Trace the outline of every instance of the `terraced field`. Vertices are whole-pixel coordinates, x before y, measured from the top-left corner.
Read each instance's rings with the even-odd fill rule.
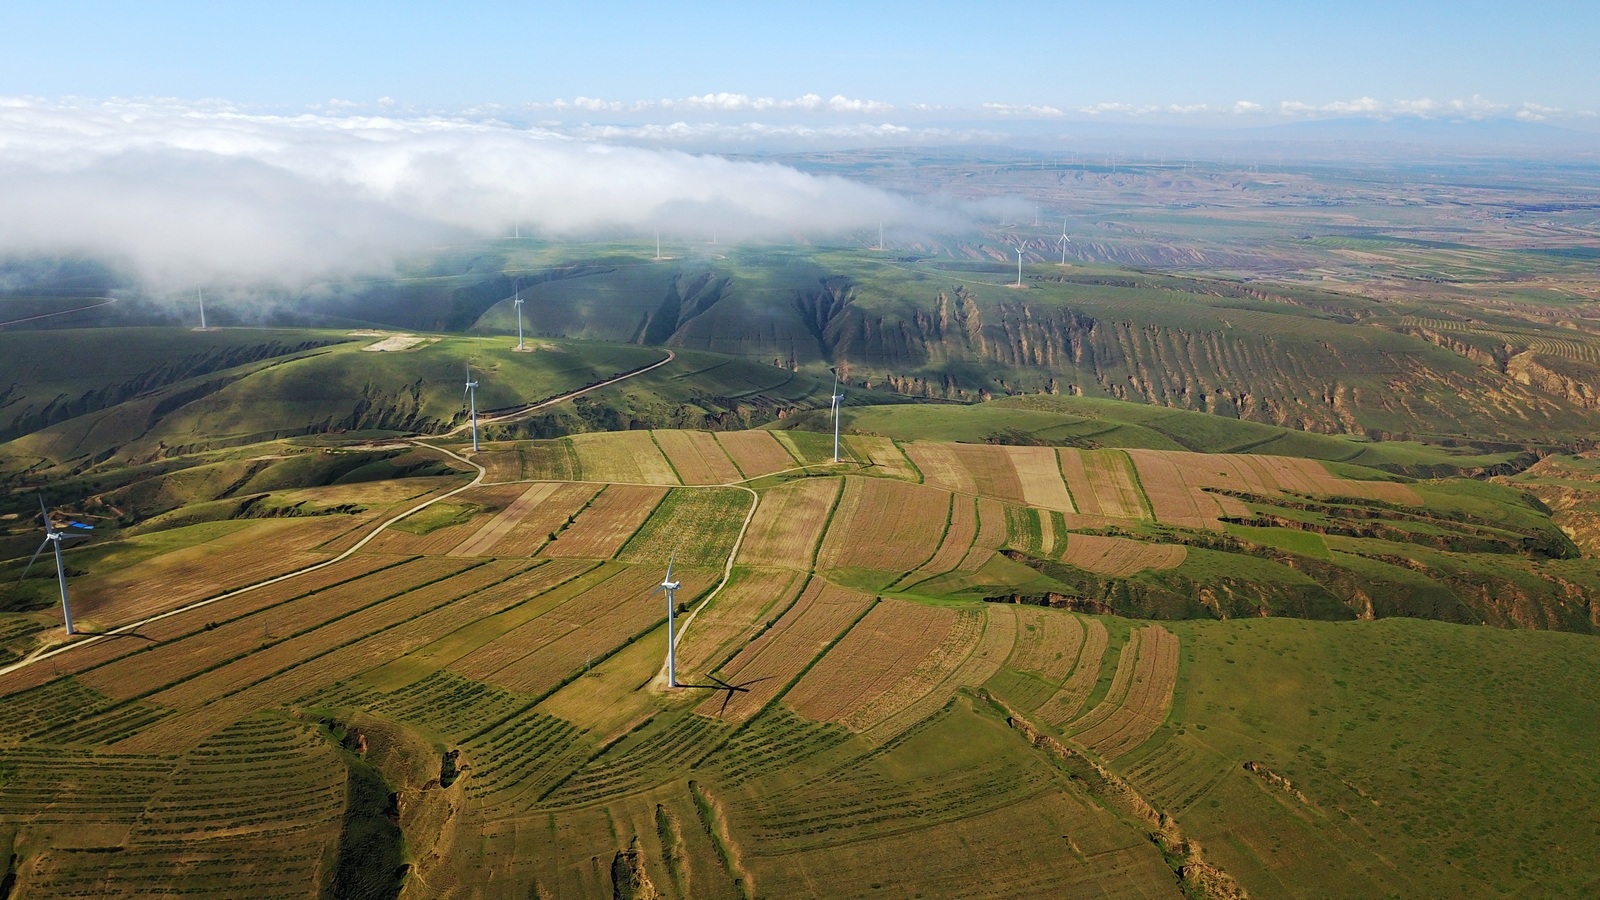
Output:
[[[281,895],[324,890],[378,896],[586,895],[646,884],[661,897],[1088,894],[1179,898],[1236,883],[1256,896],[1394,893],[1582,892],[1592,837],[1460,863],[1490,813],[1473,790],[1505,799],[1512,762],[1482,733],[1472,749],[1444,735],[1472,724],[1467,702],[1503,709],[1485,727],[1540,739],[1542,772],[1556,783],[1512,822],[1530,835],[1581,817],[1597,795],[1576,764],[1592,748],[1593,638],[1403,621],[1140,621],[1103,614],[1119,590],[1233,590],[1238,567],[1275,565],[1329,591],[1349,587],[1317,564],[1374,574],[1400,551],[1449,573],[1464,595],[1470,560],[1531,554],[1549,519],[1499,486],[1348,479],[1305,459],[853,439],[848,474],[787,474],[744,489],[715,483],[830,452],[822,436],[636,432],[617,440],[529,442],[486,452],[504,482],[463,492],[336,564],[82,646],[0,676],[0,837],[15,847],[14,881],[28,895]],[[237,525],[182,525],[124,572],[194,570],[210,591],[259,574],[176,536],[242,534]],[[651,592],[670,556],[682,581],[677,692],[661,689],[665,607]],[[538,454],[633,476],[659,465],[649,484],[554,480]],[[162,607],[160,595],[103,596],[97,614],[111,625]],[[1541,570],[1578,580],[1584,560],[1547,558]],[[5,641],[34,642],[49,630],[7,626]],[[1509,678],[1500,666],[1514,656],[1539,673]],[[1472,698],[1451,697],[1458,672],[1475,678]],[[1418,863],[1408,871],[1387,864],[1397,847]],[[395,874],[381,885],[348,880],[373,871]],[[239,782],[266,778],[273,791],[239,791]]]

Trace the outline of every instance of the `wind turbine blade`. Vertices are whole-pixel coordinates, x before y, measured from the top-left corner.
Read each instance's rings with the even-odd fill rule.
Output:
[[[669,563],[665,580],[669,582],[671,581],[671,576],[673,567],[675,560],[675,550],[669,558]]]
[[[40,545],[25,567],[18,581],[19,585],[25,579],[33,564],[39,557],[50,542],[49,538],[46,538]]]
[[[665,589],[664,585],[658,585],[646,594],[646,600],[659,594],[664,593]]]

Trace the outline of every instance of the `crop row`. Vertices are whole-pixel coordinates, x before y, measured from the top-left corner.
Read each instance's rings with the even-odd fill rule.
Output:
[[[1059,727],[1074,717],[1086,702],[1098,679],[1104,655],[1109,643],[1109,634],[1105,626],[1097,619],[1084,619],[1087,635],[1081,652],[1071,674],[1056,693],[1039,708],[1039,714],[1046,722]]]
[[[818,721],[847,722],[863,707],[916,671],[929,656],[938,650],[956,623],[958,613],[948,608],[934,607],[897,600],[882,600],[807,673],[785,697],[785,704],[806,717]]]
[[[811,568],[831,510],[838,498],[842,487],[842,479],[813,479],[807,478],[776,487],[763,493],[740,548],[739,563],[752,566],[779,567],[807,570]]]
[[[701,714],[736,721],[747,720],[786,688],[822,650],[865,612],[873,602],[873,597],[813,579],[799,599],[775,624],[740,651],[722,670],[723,680],[739,689],[728,699],[713,694],[697,708]]]

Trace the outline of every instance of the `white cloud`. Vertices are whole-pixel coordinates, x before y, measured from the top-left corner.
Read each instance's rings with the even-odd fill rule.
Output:
[[[51,104],[13,98],[0,101],[0,254],[93,254],[124,262],[153,284],[176,285],[207,279],[296,281],[336,271],[380,269],[402,252],[466,234],[507,234],[513,225],[555,236],[658,227],[713,228],[726,237],[826,233],[909,219],[914,212],[905,200],[844,179],[809,175],[784,166],[597,142],[605,133],[564,135],[545,129],[516,129],[498,122],[436,116],[302,114],[289,116],[253,114],[226,107],[151,100]]]
[[[1012,117],[1047,118],[1054,118],[1064,116],[1063,111],[1053,106],[1039,105],[1016,105],[996,103],[991,102],[981,105],[984,110],[997,115]]]
[[[787,99],[777,99],[770,97],[759,97],[738,93],[721,92],[681,98],[669,98],[653,101],[638,101],[628,108],[635,110],[646,110],[656,108],[667,110],[712,112],[717,113],[790,111],[803,112],[832,112],[870,114],[884,114],[894,110],[894,105],[874,100],[850,98],[840,95],[825,99],[820,94],[810,93]]]

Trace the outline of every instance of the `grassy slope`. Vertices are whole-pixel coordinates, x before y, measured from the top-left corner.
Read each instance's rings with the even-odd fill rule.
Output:
[[[1262,896],[1515,894],[1552,896],[1590,894],[1600,883],[1586,861],[1600,845],[1592,810],[1600,783],[1588,761],[1600,732],[1588,711],[1600,700],[1600,643],[1589,637],[1486,629],[1413,621],[1334,624],[1264,620],[1232,623],[1186,623],[1174,627],[1183,640],[1182,678],[1171,723],[1121,768],[1131,771],[1165,753],[1192,761],[1185,779],[1217,782],[1178,815],[1186,830],[1208,848],[1209,856]],[[1245,760],[1256,760],[1292,782],[1310,801],[1300,802],[1240,768]]]
[[[845,363],[856,383],[890,384],[912,394],[957,398],[1039,392],[1051,385],[1100,398],[1119,398],[1321,430],[1528,440],[1530,422],[1549,439],[1570,438],[1591,429],[1592,415],[1571,400],[1519,382],[1488,365],[1408,332],[1386,309],[1370,301],[1292,287],[1269,287],[1081,266],[1064,275],[1053,269],[1029,273],[1029,291],[1013,291],[997,264],[892,259],[851,250],[781,247],[704,248],[657,262],[635,245],[574,247],[572,265],[550,266],[554,247],[518,264],[540,281],[524,288],[525,322],[530,333],[661,343],[813,368]],[[515,327],[508,280],[503,299],[486,310],[477,327],[505,332]]]

